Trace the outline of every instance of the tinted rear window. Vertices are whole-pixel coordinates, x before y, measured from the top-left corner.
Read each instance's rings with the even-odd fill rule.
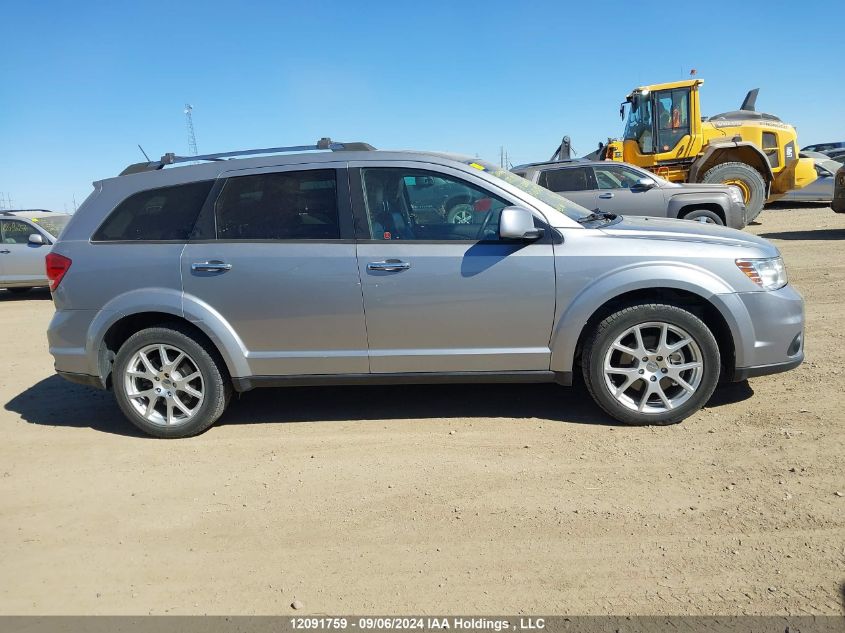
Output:
[[[93,236],[92,241],[126,241],[187,240],[214,181],[203,181],[192,183],[159,188],[140,192],[132,195],[119,204],[103,223]]]

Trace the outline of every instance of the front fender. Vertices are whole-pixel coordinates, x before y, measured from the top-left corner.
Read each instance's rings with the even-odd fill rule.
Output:
[[[581,333],[590,319],[604,304],[627,293],[644,290],[669,289],[683,291],[696,295],[716,308],[727,323],[735,343],[738,365],[745,356],[741,349],[741,342],[748,339],[750,325],[745,308],[732,289],[721,279],[706,269],[686,263],[670,262],[650,262],[612,271],[596,279],[578,291],[574,298],[558,297],[558,305],[568,306],[559,316],[552,335],[551,344],[552,355],[551,369],[556,372],[569,372],[573,370],[576,349]]]
[[[730,200],[726,194],[716,192],[706,193],[703,192],[699,193],[686,193],[675,195],[670,198],[667,207],[667,217],[674,218],[678,218],[681,210],[690,207],[704,208],[707,206],[715,204],[721,208],[724,218],[728,220],[728,211],[730,207]]]

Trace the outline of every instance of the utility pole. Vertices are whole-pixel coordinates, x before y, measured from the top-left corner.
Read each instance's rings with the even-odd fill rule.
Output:
[[[193,108],[191,104],[186,103],[185,106],[184,112],[186,119],[186,126],[188,137],[188,143],[189,155],[195,156],[198,155],[198,150],[196,140],[194,127],[192,119],[192,112]]]

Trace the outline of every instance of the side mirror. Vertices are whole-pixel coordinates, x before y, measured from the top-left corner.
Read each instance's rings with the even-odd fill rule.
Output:
[[[502,209],[499,220],[499,235],[501,239],[528,240],[536,240],[543,236],[543,229],[535,228],[533,215],[531,211],[522,207],[510,206]]]
[[[631,190],[636,191],[646,191],[652,188],[656,185],[655,181],[649,178],[643,177],[638,180],[635,184],[631,186]]]
[[[38,245],[38,246],[46,244],[44,237],[40,234],[30,234],[28,238],[28,243],[32,245]]]

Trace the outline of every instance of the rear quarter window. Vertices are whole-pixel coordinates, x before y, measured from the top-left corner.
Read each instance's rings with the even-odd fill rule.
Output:
[[[92,241],[187,241],[213,183],[209,180],[142,191],[128,197],[113,210],[92,237]]]

